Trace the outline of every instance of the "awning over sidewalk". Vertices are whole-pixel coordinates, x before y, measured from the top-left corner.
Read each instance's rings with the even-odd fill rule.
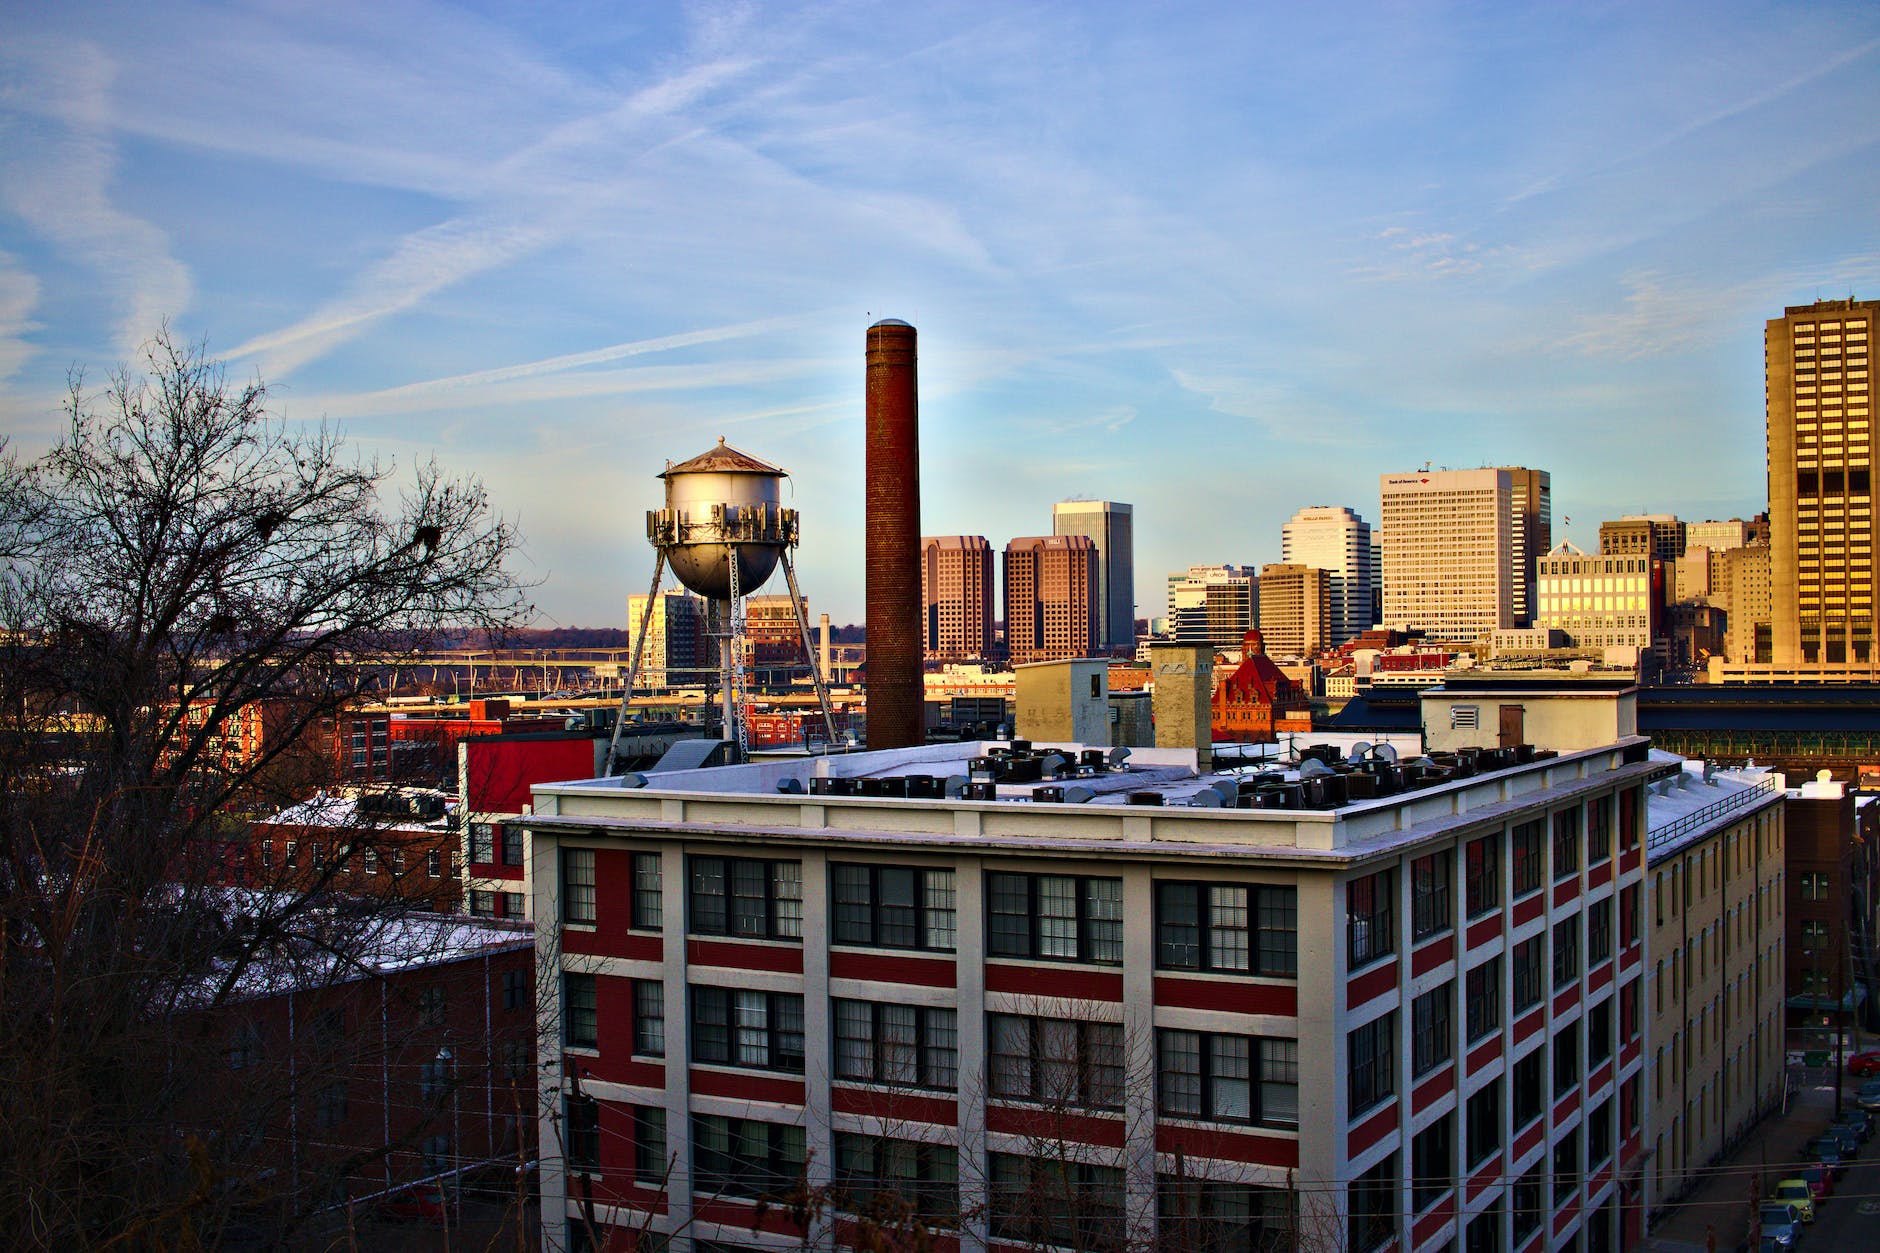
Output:
[[[1867,988],[1858,982],[1847,994],[1838,999],[1806,994],[1793,995],[1786,998],[1785,1005],[1790,1009],[1808,1012],[1851,1012],[1867,1000]]]

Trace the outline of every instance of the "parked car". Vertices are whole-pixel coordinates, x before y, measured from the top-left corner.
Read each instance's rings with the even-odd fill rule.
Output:
[[[1880,1075],[1880,1049],[1875,1050],[1865,1050],[1853,1054],[1845,1060],[1845,1069],[1848,1074],[1861,1078]]]
[[[1807,1181],[1797,1176],[1779,1181],[1775,1186],[1773,1196],[1775,1200],[1786,1202],[1794,1208],[1804,1224],[1815,1222],[1815,1209],[1812,1191]]]
[[[1847,1161],[1837,1143],[1817,1143],[1811,1141],[1803,1150],[1802,1156],[1804,1160],[1816,1162],[1828,1171],[1837,1180],[1847,1172]]]
[[[1759,1206],[1759,1220],[1762,1238],[1768,1240],[1773,1238],[1785,1249],[1794,1246],[1800,1235],[1800,1225],[1797,1213],[1791,1205],[1783,1202],[1765,1201]]]
[[[1833,1193],[1833,1173],[1824,1166],[1817,1164],[1804,1167],[1798,1172],[1801,1177],[1808,1181],[1816,1199],[1820,1201]]]
[[[397,1193],[383,1201],[377,1211],[380,1218],[396,1221],[417,1221],[442,1223],[445,1217],[444,1202],[441,1190],[434,1184],[420,1184]]]
[[[1874,1121],[1868,1113],[1850,1105],[1834,1118],[1834,1125],[1847,1127],[1854,1132],[1859,1142],[1864,1143],[1870,1139],[1873,1133]]]

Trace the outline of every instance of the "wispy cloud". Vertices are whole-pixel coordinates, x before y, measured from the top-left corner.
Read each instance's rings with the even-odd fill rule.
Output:
[[[19,267],[17,258],[0,251],[0,385],[12,378],[37,351],[26,337],[40,327],[31,316],[39,299],[39,281]]]
[[[114,64],[107,54],[89,42],[26,38],[0,52],[0,81],[6,82],[5,101],[9,106],[25,95],[42,95],[54,103],[52,113],[36,120],[18,113],[0,135],[0,202],[33,232],[93,271],[102,293],[119,312],[115,322],[117,351],[128,355],[167,319],[182,314],[191,300],[194,285],[189,271],[171,255],[168,236],[150,222],[119,207],[113,196],[120,158],[108,130]]]

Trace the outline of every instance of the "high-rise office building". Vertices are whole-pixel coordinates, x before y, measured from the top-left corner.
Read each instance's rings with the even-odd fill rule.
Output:
[[[656,687],[698,682],[711,667],[706,661],[706,600],[679,590],[665,590],[656,597],[646,629],[646,641],[641,653],[641,670],[635,684]],[[635,643],[647,602],[645,594],[632,594],[628,600],[629,639]]]
[[[1053,535],[1088,537],[1098,552],[1097,578],[1098,626],[1093,648],[1116,650],[1133,650],[1135,639],[1135,614],[1133,560],[1133,505],[1109,501],[1065,501],[1053,505]]]
[[[1644,555],[1666,563],[1674,562],[1683,555],[1687,544],[1688,529],[1686,524],[1672,515],[1627,515],[1617,520],[1602,523],[1599,532],[1599,552],[1603,555]]]
[[[931,536],[922,538],[923,649],[926,659],[953,661],[982,659],[991,655],[994,641],[994,564],[991,546],[984,536]]]
[[[1497,629],[1531,625],[1536,564],[1551,536],[1550,475],[1518,466],[1469,470],[1445,470],[1383,475],[1381,479],[1382,625],[1423,630],[1438,639],[1467,644]]]
[[[1696,521],[1685,524],[1685,548],[1702,547],[1714,553],[1746,545],[1750,542],[1751,523],[1739,518],[1726,520],[1714,520]]]
[[[1549,472],[1522,467],[1498,467],[1510,476],[1512,530],[1510,560],[1512,607],[1516,627],[1531,627],[1536,606],[1538,561],[1553,547],[1551,528],[1551,485]]]
[[[1374,625],[1377,574],[1371,526],[1352,510],[1344,507],[1313,506],[1300,509],[1282,528],[1282,563],[1318,568],[1328,573],[1329,643],[1336,648]]]
[[[1257,625],[1259,606],[1259,580],[1252,566],[1227,564],[1214,566],[1191,566],[1184,572],[1168,576],[1168,631],[1176,643],[1207,644],[1225,648],[1239,647],[1246,631]]]
[[[1645,552],[1590,555],[1564,542],[1538,562],[1536,626],[1564,631],[1572,647],[1584,649],[1630,646],[1649,652],[1663,631],[1663,563]]]
[[[1096,651],[1099,626],[1098,575],[1099,563],[1096,545],[1084,535],[1015,538],[1007,544],[1004,556],[1004,601],[1007,651],[1014,664],[1056,659],[1087,657]]]
[[[1876,565],[1872,470],[1872,385],[1869,350],[1880,315],[1880,302],[1848,299],[1786,308],[1783,316],[1766,322],[1765,344],[1770,556],[1772,662],[1782,666],[1873,664],[1876,592],[1880,590],[1880,565]]]
[[[1330,576],[1325,570],[1301,564],[1281,563],[1263,566],[1260,573],[1259,629],[1268,654],[1277,657],[1310,656],[1330,647]]]

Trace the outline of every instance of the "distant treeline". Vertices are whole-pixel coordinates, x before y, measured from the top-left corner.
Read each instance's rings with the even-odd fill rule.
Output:
[[[625,627],[584,628],[578,627],[513,629],[495,644],[500,647],[510,649],[626,648],[631,646],[631,630]],[[488,649],[494,642],[482,631],[444,632],[437,642],[439,648]],[[864,627],[858,623],[833,626],[833,643],[858,644],[864,642]],[[817,629],[812,622],[812,634]]]

